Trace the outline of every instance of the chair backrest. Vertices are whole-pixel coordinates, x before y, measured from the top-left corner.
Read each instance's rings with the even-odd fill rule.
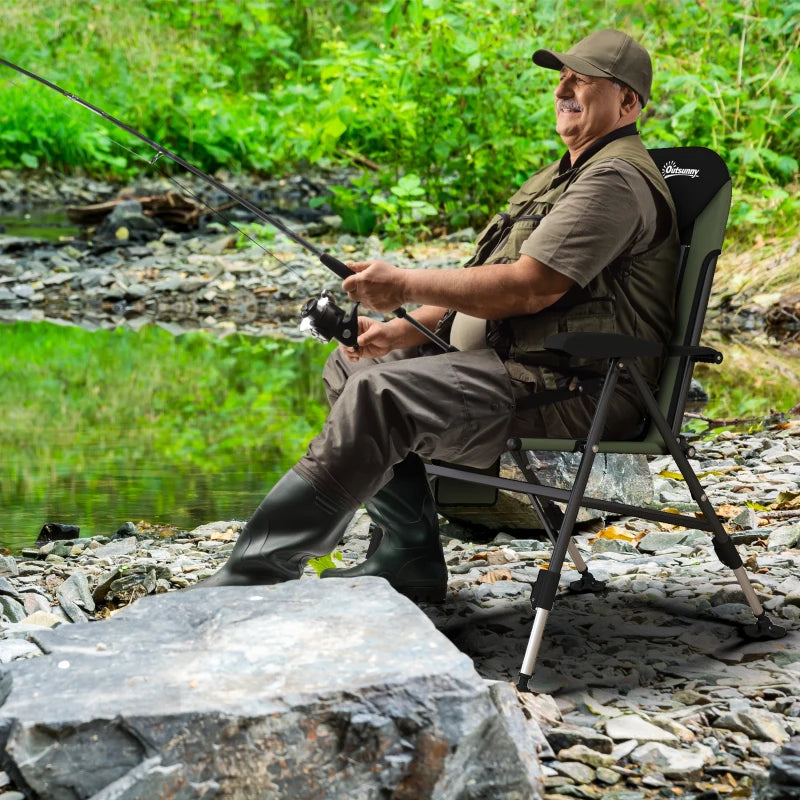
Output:
[[[717,260],[720,253],[730,207],[732,191],[730,174],[723,160],[712,150],[700,147],[654,149],[649,152],[665,179],[676,207],[681,247],[676,298],[676,322],[671,345],[699,345]],[[669,356],[660,377],[656,398],[661,410],[674,433],[679,433],[691,380],[694,362],[685,356]],[[644,439],[662,441],[655,425],[651,423]]]

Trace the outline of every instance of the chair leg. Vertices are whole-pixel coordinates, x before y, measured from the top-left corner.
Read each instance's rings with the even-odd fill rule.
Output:
[[[533,674],[549,613],[553,606],[558,587],[560,572],[552,570],[552,563],[550,569],[540,569],[536,581],[533,585],[531,601],[535,614],[533,623],[518,679],[517,687],[519,691],[530,691],[528,683]]]
[[[580,507],[607,417],[609,404],[614,392],[620,372],[620,362],[614,358],[611,362],[597,405],[570,494],[556,539],[548,568],[540,569],[533,587],[531,602],[535,612],[534,621],[517,683],[519,691],[529,691],[528,683],[533,673],[548,616],[554,604],[562,566],[571,542],[571,535]]]
[[[580,575],[580,579],[572,582],[568,587],[570,592],[578,594],[583,593],[594,593],[605,589],[606,583],[597,579],[593,576],[571,538],[568,545],[568,554]],[[563,520],[563,514],[556,504],[549,500],[543,500],[534,494],[526,494],[538,517],[546,534],[554,546],[556,541],[556,530],[560,530]],[[521,451],[513,451],[512,456],[528,482],[541,485],[537,477],[528,457],[523,458]]]
[[[774,624],[767,615],[757,596],[743,565],[741,558],[730,536],[724,528],[689,462],[686,454],[667,424],[638,369],[634,364],[628,366],[629,372],[677,466],[682,474],[693,499],[712,528],[713,533],[712,542],[716,553],[721,562],[732,570],[756,619],[754,624],[743,626],[742,631],[745,636],[752,639],[777,639],[786,635],[786,630]]]
[[[712,542],[716,555],[723,564],[732,570],[756,619],[755,623],[742,626],[742,632],[747,638],[755,640],[778,639],[786,635],[786,630],[772,622],[766,613],[753,587],[733,540],[724,528],[685,455],[680,448],[676,447],[672,455],[681,472],[694,500],[713,529]]]

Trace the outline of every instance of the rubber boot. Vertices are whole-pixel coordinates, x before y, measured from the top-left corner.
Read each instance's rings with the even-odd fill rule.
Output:
[[[416,601],[442,602],[446,596],[447,571],[439,534],[437,513],[422,460],[413,453],[394,468],[394,476],[365,506],[371,518],[382,530],[380,541],[374,552],[361,564],[348,568],[323,570],[321,578],[342,578],[362,576],[380,576],[386,578],[397,591]]]
[[[196,583],[194,588],[230,585],[268,585],[299,578],[308,559],[330,553],[339,541],[355,509],[342,509],[335,506],[305,478],[290,470],[278,482],[264,499],[243,529],[227,562],[213,575]]]

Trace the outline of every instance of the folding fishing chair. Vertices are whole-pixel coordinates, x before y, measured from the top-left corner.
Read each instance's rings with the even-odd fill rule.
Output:
[[[528,689],[548,616],[556,596],[563,562],[568,551],[581,577],[568,588],[576,592],[596,591],[605,585],[593,577],[571,539],[580,506],[615,514],[633,516],[711,532],[714,549],[721,562],[731,568],[755,617],[755,623],[743,626],[743,634],[752,639],[782,638],[786,631],[770,621],[755,593],[734,544],[721,523],[688,460],[696,451],[679,432],[695,362],[722,363],[722,353],[699,344],[713,279],[730,208],[731,182],[727,168],[717,153],[702,147],[654,149],[649,152],[666,179],[676,206],[681,245],[679,259],[675,328],[655,396],[642,377],[636,359],[657,357],[663,353],[659,344],[617,334],[575,332],[555,334],[544,343],[547,350],[575,358],[608,359],[608,367],[588,435],[580,439],[514,438],[506,445],[525,476],[525,481],[488,475],[449,465],[431,464],[426,468],[439,482],[456,480],[483,487],[500,488],[527,495],[554,547],[548,569],[540,569],[532,589],[531,601],[535,615],[517,686],[523,691]],[[672,455],[702,516],[696,517],[584,496],[596,453]],[[602,440],[609,405],[618,380],[626,372],[645,404],[648,416],[641,435],[629,441]],[[528,451],[582,452],[571,490],[542,485],[536,478]],[[566,503],[563,513],[555,502]]]

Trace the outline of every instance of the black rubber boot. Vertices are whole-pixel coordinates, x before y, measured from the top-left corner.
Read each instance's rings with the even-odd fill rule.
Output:
[[[342,509],[335,506],[305,478],[290,470],[275,485],[259,506],[242,531],[227,562],[213,575],[195,584],[197,588],[231,585],[268,585],[299,578],[308,559],[330,553],[339,541],[355,509]]]
[[[441,602],[445,599],[448,576],[439,534],[437,513],[422,460],[417,456],[412,454],[394,468],[394,476],[365,506],[372,519],[382,530],[380,541],[375,551],[361,564],[346,569],[328,569],[322,572],[321,578],[342,578],[364,576],[378,576],[386,578],[397,591],[416,601]]]

